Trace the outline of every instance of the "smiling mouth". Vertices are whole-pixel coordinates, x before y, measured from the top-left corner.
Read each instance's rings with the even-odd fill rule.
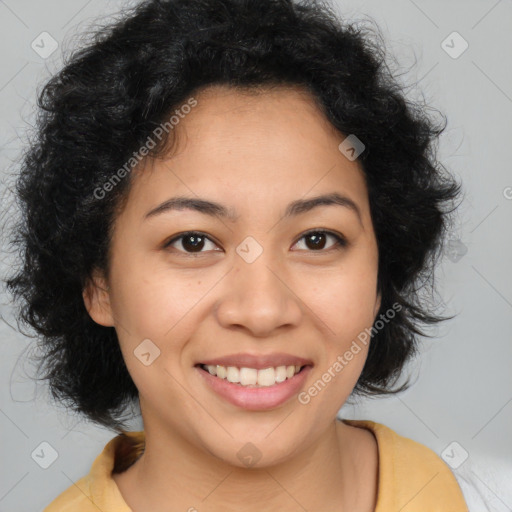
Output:
[[[273,386],[284,382],[291,379],[309,365],[294,365],[271,367],[263,369],[259,369],[244,367],[199,364],[198,367],[215,377],[243,387],[256,388]]]

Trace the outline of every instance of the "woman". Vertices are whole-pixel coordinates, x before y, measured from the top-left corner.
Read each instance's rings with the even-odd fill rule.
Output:
[[[50,504],[45,511],[311,510],[390,511],[468,510],[450,468],[430,449],[370,420],[337,420],[337,412],[351,395],[384,395],[407,389],[407,383],[395,388],[406,362],[415,354],[421,327],[444,319],[429,313],[418,295],[433,271],[459,186],[435,160],[434,144],[441,131],[419,106],[409,103],[385,66],[383,49],[364,30],[342,23],[324,4],[286,0],[148,0],[111,26],[98,31],[95,41],[74,55],[43,89],[37,138],[26,155],[17,188],[24,214],[20,243],[25,266],[7,282],[14,295],[25,302],[19,316],[41,334],[42,368],[55,396],[92,420],[119,433],[97,457],[89,473]],[[139,404],[145,430],[126,432],[126,410],[131,403]]]

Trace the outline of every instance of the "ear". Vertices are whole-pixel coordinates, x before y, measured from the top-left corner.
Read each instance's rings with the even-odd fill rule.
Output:
[[[94,270],[92,279],[88,279],[82,293],[85,306],[92,319],[97,323],[104,326],[114,326],[114,320],[110,300],[110,295],[108,283],[102,273],[97,270]]]

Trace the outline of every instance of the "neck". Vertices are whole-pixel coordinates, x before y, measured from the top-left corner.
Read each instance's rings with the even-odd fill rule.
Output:
[[[284,462],[263,468],[242,468],[226,463],[178,436],[175,432],[146,425],[146,444],[144,453],[126,472],[114,476],[127,503],[134,511],[145,510],[161,511],[207,509],[212,512],[238,510],[243,504],[243,510],[249,512],[260,512],[263,502],[267,511],[328,509],[335,510],[355,510],[358,469],[354,452],[348,439],[350,427],[339,421],[333,421],[312,445]]]

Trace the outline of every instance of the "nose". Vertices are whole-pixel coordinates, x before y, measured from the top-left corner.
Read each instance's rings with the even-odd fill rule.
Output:
[[[290,328],[299,324],[302,316],[301,302],[295,291],[288,275],[280,266],[276,265],[276,261],[264,256],[265,252],[255,261],[250,264],[242,260],[236,263],[233,271],[229,273],[225,280],[222,297],[216,309],[217,320],[224,328],[231,329],[236,328],[245,330],[255,337],[269,337],[275,331],[286,327]]]

